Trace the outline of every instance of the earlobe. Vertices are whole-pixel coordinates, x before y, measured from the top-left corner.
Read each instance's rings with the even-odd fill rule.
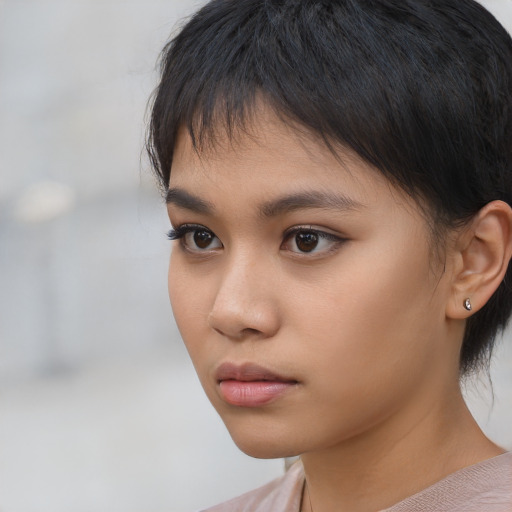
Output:
[[[500,201],[493,201],[480,210],[474,217],[468,226],[460,234],[458,241],[456,259],[457,263],[454,274],[450,298],[447,305],[446,313],[448,318],[461,319],[466,318],[483,307],[499,286],[505,276],[512,253],[512,209],[507,203]]]

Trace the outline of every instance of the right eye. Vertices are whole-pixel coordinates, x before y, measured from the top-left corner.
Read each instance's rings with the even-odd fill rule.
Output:
[[[222,248],[222,244],[218,237],[210,230],[203,226],[197,225],[181,225],[169,231],[168,236],[169,240],[180,240],[181,245],[187,250],[193,252],[204,252]]]

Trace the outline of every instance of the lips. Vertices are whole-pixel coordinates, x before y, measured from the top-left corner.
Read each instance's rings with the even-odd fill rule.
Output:
[[[230,363],[224,363],[217,369],[216,376],[217,381],[234,380],[246,382],[255,381],[291,382],[296,382],[295,380],[275,373],[261,366],[254,364],[249,364],[237,365]]]
[[[276,400],[288,391],[294,388],[298,383],[296,380],[276,373],[256,364],[251,364],[237,365],[230,363],[224,363],[217,370],[215,375],[219,388],[220,394],[224,401],[232,405],[242,407],[260,407]]]

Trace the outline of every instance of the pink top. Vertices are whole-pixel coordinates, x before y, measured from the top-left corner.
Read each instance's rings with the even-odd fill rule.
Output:
[[[464,468],[446,477],[433,485],[381,512],[512,512],[512,451],[474,465]],[[264,486],[219,505],[208,509],[203,512],[299,512],[304,480],[303,465],[298,461],[281,477]]]

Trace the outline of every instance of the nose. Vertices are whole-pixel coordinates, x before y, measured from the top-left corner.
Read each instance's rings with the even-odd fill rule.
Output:
[[[263,262],[253,258],[231,258],[227,263],[220,279],[218,289],[208,318],[209,326],[223,336],[233,340],[254,339],[265,339],[274,336],[278,331],[280,322],[277,301],[279,291],[268,265]]]

